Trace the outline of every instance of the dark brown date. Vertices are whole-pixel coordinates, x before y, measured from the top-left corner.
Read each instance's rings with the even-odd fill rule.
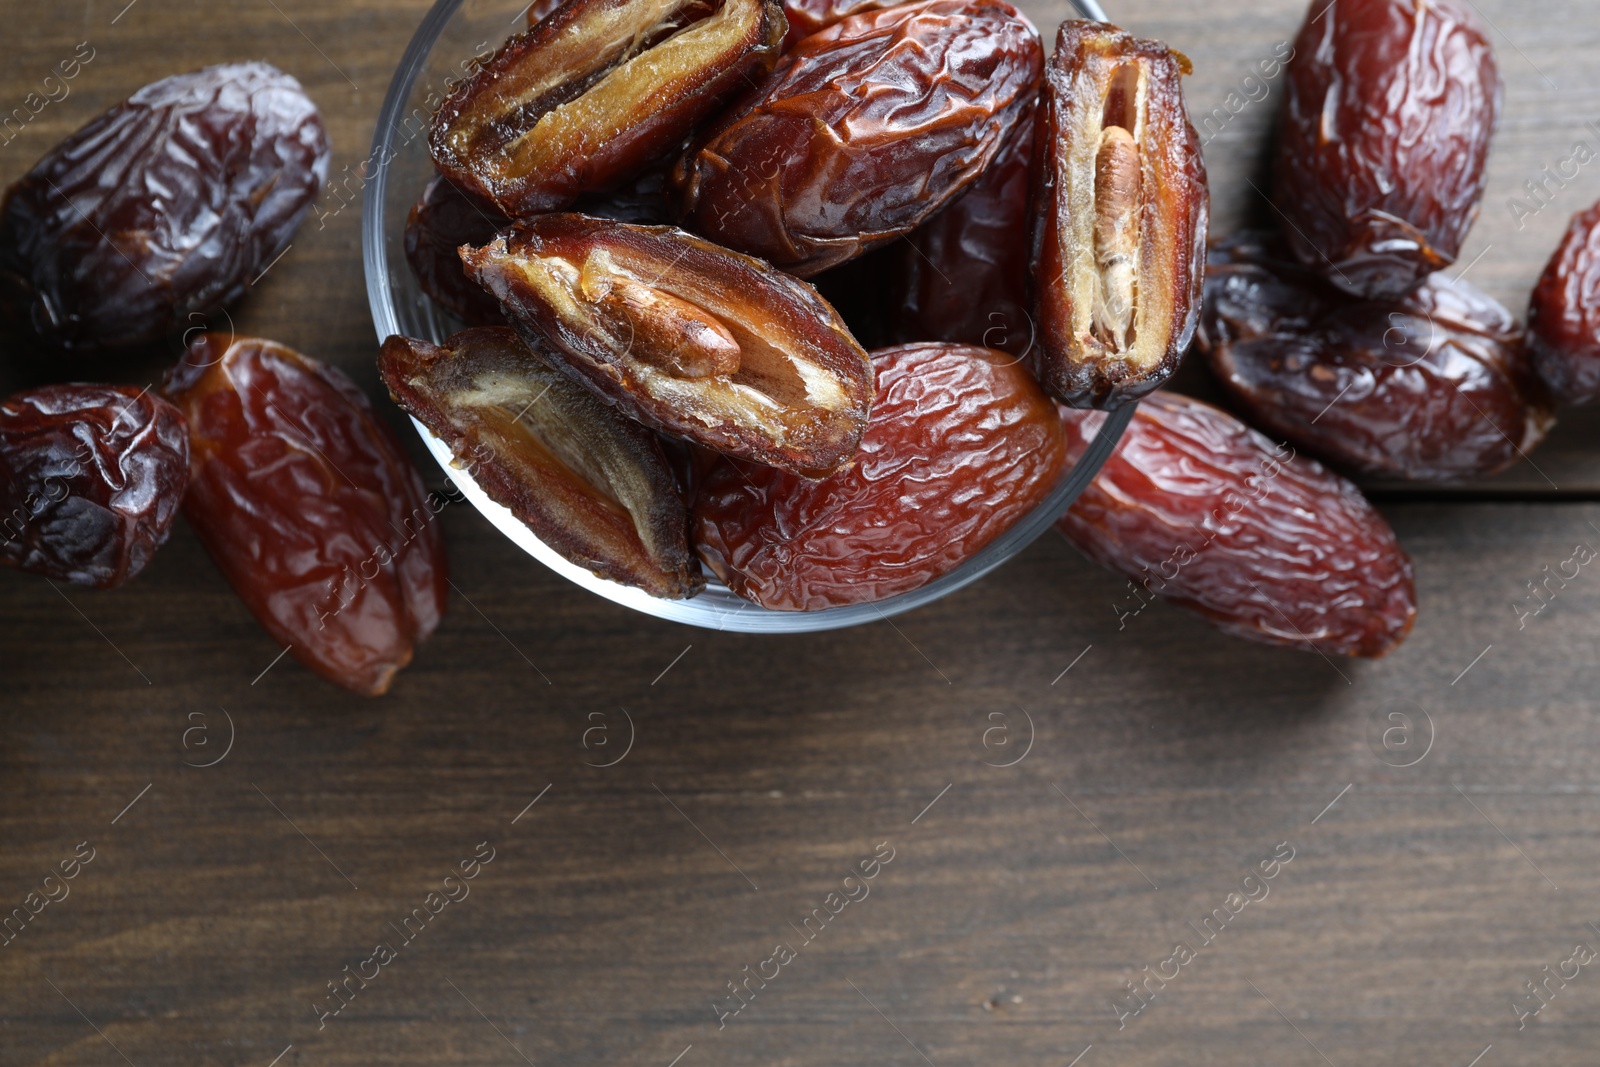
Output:
[[[1112,409],[1147,393],[1172,376],[1193,337],[1201,296],[1209,203],[1206,176],[1197,136],[1187,117],[1181,86],[1189,61],[1160,42],[1138,39],[1115,27],[1089,20],[1063,22],[1046,72],[1036,135],[1040,149],[1033,236],[1032,275],[1039,329],[1038,374],[1047,391],[1072,406]]]
[[[492,499],[508,508],[539,538],[570,561],[606,579],[634,586],[661,597],[690,597],[705,584],[687,543],[688,514],[659,441],[650,431],[623,416],[554,369],[508,328],[479,328],[457,333],[440,346],[400,337],[388,338],[379,357],[379,369],[396,402],[447,443],[457,466],[467,471]]]
[[[1037,32],[1024,16],[1000,0],[928,0],[857,15],[794,43],[765,83],[748,93],[711,126],[673,171],[686,226],[722,244],[758,256],[800,277],[809,277],[907,232],[949,203],[988,167],[1036,90],[1043,58]]]
[[[603,190],[621,183],[673,148],[731,92],[770,69],[786,26],[779,0],[569,0],[527,30],[512,37],[441,105],[430,130],[431,153],[441,172],[464,191],[494,203],[507,215],[520,216],[567,207],[583,192]]]
[[[647,425],[727,454],[818,477],[850,463],[865,428],[872,392],[872,365],[833,310],[812,288],[766,265],[673,228],[636,226],[574,214],[551,214],[520,223],[484,247],[461,252],[469,273],[497,298],[524,340],[555,358],[559,367],[598,396]]]
[[[881,600],[919,587],[959,566],[1041,503],[1058,482],[1064,460],[1063,434],[1053,406],[1024,367],[1001,352],[966,346],[923,343],[873,352],[877,383],[873,415],[855,464],[819,482],[747,463],[725,462],[709,474],[694,499],[695,543],[703,559],[734,592],[768,609],[800,611]]]
[[[188,481],[189,445],[183,417],[171,403],[128,385],[52,385],[17,393],[0,403],[0,563],[58,579],[111,589],[139,574],[167,538]]]
[[[893,247],[897,259],[892,310],[894,332],[900,342],[943,341],[977,345],[1027,355],[1034,343],[1034,326],[1027,310],[1029,197],[1034,137],[1033,108],[1025,112],[989,168],[951,205],[909,234],[903,247]]]
[[[1435,275],[1399,301],[1369,301],[1351,297],[1291,260],[1281,244],[1248,233],[1217,245],[1210,259],[1199,345],[1239,408],[1256,424],[1344,470],[1376,478],[1445,481],[1485,476],[1508,467],[1539,444],[1554,421],[1551,410],[1529,364],[1521,329],[1507,310],[1463,281]]]
[[[1158,391],[1141,403],[1115,452],[1057,527],[1092,560],[1128,578],[1139,604],[1157,595],[1195,612],[1227,633],[1254,641],[1348,656],[1379,657],[1395,649],[1411,629],[1416,613],[1412,566],[1385,520],[1348,481],[1254,431],[1222,411],[1183,396]],[[1097,432],[1102,414],[1063,410],[1070,458],[1075,463]]]
[[[785,52],[799,40],[854,15],[895,6],[903,0],[784,0],[783,6],[789,29],[783,43]]]
[[[1534,367],[1556,402],[1568,404],[1589,404],[1600,398],[1600,203],[1573,218],[1562,241],[1544,269],[1533,293],[1528,313],[1529,344]]]
[[[480,205],[441,176],[434,177],[409,213],[405,230],[404,247],[407,261],[423,292],[468,325],[493,325],[505,322],[497,302],[465,274],[457,249],[464,244],[478,245],[486,243],[511,221],[492,207]]]
[[[151,83],[56,146],[10,189],[0,210],[0,313],[15,327],[55,350],[74,353],[120,350],[146,344],[190,326],[240,297],[287,246],[326,177],[330,156],[329,142],[316,108],[295,79],[265,63],[220,65]]]
[[[437,514],[443,504],[430,497],[393,434],[379,421],[362,392],[342,373],[271,341],[207,333],[192,341],[184,360],[169,372],[165,389],[187,415],[193,471],[183,512],[215,563],[263,627],[309,669],[342,686],[367,695],[381,695],[439,622],[447,603],[447,564]]]
[[[1477,212],[1487,178],[1485,160],[1501,108],[1502,88],[1487,32],[1469,0],[1313,0],[1288,63],[1274,178],[1274,203],[1290,222],[1288,236],[1296,256],[1343,289],[1368,298],[1397,298],[1454,261]]]

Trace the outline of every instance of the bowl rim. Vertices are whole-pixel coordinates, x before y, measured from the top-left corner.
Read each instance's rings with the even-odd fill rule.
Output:
[[[453,465],[449,447],[415,418],[411,419],[426,447],[458,490],[494,527],[541,563],[588,591],[648,615],[702,628],[753,633],[793,633],[825,631],[877,621],[923,606],[981,579],[1044,534],[1082,493],[1118,444],[1138,405],[1131,402],[1108,414],[1082,455],[1041,503],[959,566],[913,590],[873,602],[837,606],[808,612],[774,611],[741,599],[713,580],[698,597],[670,601],[600,577],[565,559],[538,539],[509,509],[491,500],[467,472]],[[409,42],[387,90],[377,121],[368,162],[372,170],[364,188],[361,233],[363,266],[370,309],[379,343],[401,332],[389,271],[390,257],[384,225],[391,162],[396,158],[397,121],[441,33],[465,0],[436,0]],[[1072,0],[1083,16],[1103,21],[1106,17],[1095,0]]]

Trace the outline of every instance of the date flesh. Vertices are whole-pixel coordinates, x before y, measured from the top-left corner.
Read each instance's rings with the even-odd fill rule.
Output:
[[[1445,482],[1483,476],[1505,469],[1530,452],[1553,426],[1553,415],[1529,363],[1521,328],[1506,309],[1465,282],[1435,275],[1399,301],[1367,301],[1350,296],[1292,260],[1278,242],[1248,233],[1219,244],[1211,253],[1199,347],[1233,399],[1256,424],[1341,469],[1371,477]]]
[[[379,360],[380,371],[396,402],[448,444],[456,466],[466,470],[492,499],[510,509],[535,535],[570,561],[598,575],[664,597],[690,597],[705,584],[687,544],[688,515],[658,438],[558,372],[508,328],[484,327],[457,333],[440,346],[396,336],[385,341]]]
[[[876,601],[915,589],[962,564],[1039,504],[1057,484],[1064,464],[1064,439],[1054,407],[1026,370],[1001,352],[966,346],[922,343],[875,351],[877,397],[856,464],[819,482],[748,463],[729,461],[712,470],[698,491],[693,508],[696,547],[707,564],[737,594],[768,609],[800,611]]]
[[[1600,203],[1573,218],[1562,241],[1544,269],[1532,295],[1528,315],[1530,353],[1539,376],[1557,403],[1588,404],[1600,397]]]
[[[131,386],[74,384],[46,386],[14,394],[0,404],[0,564],[80,584],[112,589],[139,574],[167,538],[188,481],[189,449],[184,419],[174,405]]]
[[[403,241],[407,261],[423,292],[468,325],[496,325],[504,321],[497,302],[465,274],[457,249],[464,244],[484,244],[511,221],[492,207],[481,206],[442,176],[435,176],[409,213]]]
[[[1155,41],[1137,39],[1116,27],[1085,20],[1063,22],[1041,94],[1037,137],[1041,155],[1034,226],[1032,275],[1039,328],[1038,374],[1048,393],[1073,406],[1112,409],[1147,393],[1172,376],[1192,339],[1199,311],[1209,204],[1206,176],[1197,136],[1187,117],[1180,81],[1190,68],[1186,58]]]
[[[798,277],[810,277],[911,230],[954,199],[987,168],[1036,91],[1043,58],[1037,32],[1026,18],[1001,0],[927,0],[855,15],[795,43],[763,84],[751,90],[706,131],[673,171],[686,227],[719,243],[763,258]]]
[[[519,216],[566,207],[585,191],[600,191],[619,184],[674,147],[731,92],[770,69],[786,26],[779,0],[570,0],[528,29],[510,38],[478,72],[456,89],[436,113],[430,132],[430,150],[440,171],[463,191],[496,204],[506,215]]]
[[[379,421],[365,397],[344,374],[272,341],[207,333],[192,341],[184,359],[168,375],[166,391],[187,415],[193,471],[183,512],[215,563],[263,627],[309,669],[340,685],[366,695],[381,695],[440,621],[447,602],[447,564],[435,505],[393,434]]]
[[[1253,641],[1347,656],[1379,657],[1395,649],[1410,631],[1416,613],[1412,566],[1385,520],[1352,484],[1287,446],[1278,446],[1222,411],[1183,396],[1158,391],[1141,403],[1114,454],[1057,527],[1092,560],[1128,578],[1139,589],[1193,611],[1226,632]],[[1063,410],[1069,455],[1075,463],[1093,439],[1103,415]]]
[[[835,313],[810,287],[751,257],[740,255],[673,228],[637,226],[572,214],[549,214],[519,224],[482,248],[462,250],[468,272],[496,298],[524,339],[601,399],[652,428],[731,455],[818,478],[850,462],[865,429],[873,391],[871,363]]]
[[[1289,238],[1296,257],[1346,291],[1371,298],[1397,298],[1454,261],[1477,212],[1487,179],[1485,160],[1501,108],[1502,88],[1486,29],[1469,0],[1314,0],[1296,39],[1287,72],[1274,179],[1274,202],[1290,222]]]
[[[1029,107],[988,169],[955,202],[907,236],[904,248],[896,247],[895,296],[892,306],[895,333],[900,342],[939,341],[973,344],[1027,356],[1035,342],[1033,323],[1027,310],[1029,198],[1034,139],[1034,117]]]
[[[327,175],[331,150],[318,111],[294,78],[264,63],[238,63],[170,77],[146,86],[58,144],[10,189],[0,210],[0,316],[50,349],[72,353],[109,352],[147,344],[195,324],[240,297],[287,246]]]

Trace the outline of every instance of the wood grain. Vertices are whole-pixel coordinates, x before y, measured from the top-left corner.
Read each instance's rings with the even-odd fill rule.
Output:
[[[1385,506],[1416,562],[1422,615],[1409,643],[1384,662],[1350,663],[1240,644],[1161,604],[1117,624],[1124,588],[1052,535],[982,583],[890,624],[782,639],[686,630],[626,612],[561,582],[460,506],[443,514],[455,574],[449,617],[385,699],[368,701],[332,689],[286,658],[247,614],[182,524],[143,577],[110,595],[0,572],[0,917],[17,907],[84,841],[95,855],[0,951],[0,1064],[673,1064],[1339,1064],[1592,1064],[1600,1047],[1600,976],[1586,966],[1519,1032],[1511,1003],[1582,941],[1600,947],[1600,782],[1593,697],[1600,582],[1586,570],[1519,629],[1523,585],[1600,537],[1600,506],[1577,502],[1411,502]],[[274,1],[228,8],[179,0],[10,11],[0,102],[21,97],[83,39],[98,50],[65,99],[0,150],[0,179],[10,181],[53,141],[146,80],[222,59],[266,56],[302,79],[326,111],[339,168],[363,158],[382,90],[424,5]],[[1512,4],[1486,0],[1511,90],[1470,278],[1517,305],[1568,215],[1600,194],[1589,171],[1519,232],[1502,201],[1600,113],[1593,4],[1552,3],[1531,20]],[[305,228],[235,321],[342,365],[377,396],[354,208]],[[1273,0],[1229,9],[1138,0],[1117,16],[1193,56],[1192,107],[1213,107],[1298,23],[1298,5]],[[1261,213],[1247,185],[1271,117],[1272,98],[1242,110],[1209,147],[1220,231]],[[1563,491],[1593,491],[1594,427],[1576,417],[1534,459]],[[1193,930],[1282,842],[1295,855],[1208,945]],[[895,856],[809,943],[798,928],[883,841]],[[396,929],[484,841],[495,858],[407,942]],[[1141,1014],[1117,1023],[1127,983],[1159,968],[1181,938],[1196,952]],[[759,969],[781,942],[795,953],[736,1016],[727,984]],[[329,983],[363,967],[380,940],[396,953],[334,1016]],[[3,367],[6,387],[58,369]],[[126,381],[151,381],[155,363],[114,368]],[[1530,469],[1497,484],[1541,493]],[[1064,11],[1032,5],[1041,26]]]

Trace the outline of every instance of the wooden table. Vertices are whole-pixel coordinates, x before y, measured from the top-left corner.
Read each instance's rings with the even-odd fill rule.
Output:
[[[1560,971],[1578,943],[1600,947],[1600,725],[1593,714],[1600,580],[1586,573],[1520,630],[1512,606],[1527,581],[1600,537],[1600,419],[1572,411],[1532,463],[1467,491],[1386,493],[1383,505],[1416,561],[1422,617],[1407,645],[1382,663],[1348,663],[1243,644],[1162,606],[1115,625],[1122,584],[1050,536],[982,584],[894,622],[784,640],[685,630],[628,613],[564,583],[520,554],[467,508],[445,511],[455,581],[448,619],[386,699],[364,700],[331,688],[277,652],[182,525],[141,579],[110,595],[0,573],[0,909],[18,908],[63,861],[77,877],[0,951],[0,1064],[600,1064],[616,1066],[923,1064],[1593,1064],[1600,1049],[1600,959],[1533,999],[1523,983]],[[85,40],[94,58],[0,153],[0,179],[11,181],[66,132],[152,78],[216,61],[266,56],[301,79],[325,110],[339,169],[362,161],[386,82],[424,8],[423,2],[92,0],[8,11],[0,107],[14,107]],[[1555,0],[1532,13],[1510,0],[1478,0],[1493,25],[1509,95],[1482,216],[1461,261],[1477,284],[1517,309],[1569,216],[1600,196],[1600,166],[1588,167],[1520,230],[1506,202],[1581,139],[1600,143],[1600,23],[1594,1]],[[355,207],[306,226],[234,321],[340,365],[378,396]],[[1284,0],[1228,5],[1126,0],[1113,13],[1133,30],[1166,38],[1194,58],[1190,107],[1209,114],[1298,26],[1300,4]],[[1208,145],[1219,233],[1270,212],[1255,191],[1279,84],[1241,109]],[[148,383],[162,368],[136,363],[70,371]],[[67,370],[4,367],[6,389]],[[1033,4],[1041,26],[1063,17],[1063,5]]]

